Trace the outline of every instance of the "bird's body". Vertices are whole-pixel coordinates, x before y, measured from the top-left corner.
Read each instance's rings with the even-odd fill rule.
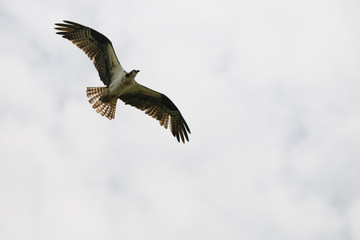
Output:
[[[122,72],[117,73],[113,75],[113,79],[107,88],[107,91],[99,98],[105,103],[109,101],[112,100],[119,98],[122,94],[126,92],[135,84],[136,84],[135,78],[136,74],[135,70],[132,71],[135,72],[135,73],[131,74],[128,77],[127,75],[124,71]]]
[[[71,41],[85,52],[93,62],[105,87],[87,87],[87,95],[90,99],[89,101],[97,112],[111,120],[115,118],[116,105],[117,99],[121,99],[122,101],[143,111],[147,114],[155,118],[166,128],[170,125],[170,129],[173,135],[180,141],[185,142],[185,138],[188,142],[188,133],[190,133],[190,129],[178,109],[170,99],[164,95],[139,84],[134,80],[139,70],[134,70],[127,72],[123,69],[118,60],[112,45],[109,39],[100,33],[88,27],[69,21],[63,21],[66,23],[57,23],[56,30],[59,30],[58,34]]]

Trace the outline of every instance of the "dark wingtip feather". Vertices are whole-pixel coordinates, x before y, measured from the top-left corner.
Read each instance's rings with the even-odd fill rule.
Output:
[[[185,121],[184,120],[184,125],[187,131],[191,134],[191,133],[190,129]]]
[[[65,30],[70,26],[74,26],[83,27],[83,25],[67,20],[63,20],[64,23],[55,23],[56,26],[59,26],[54,29],[59,30],[61,30],[59,31]]]
[[[184,135],[187,141],[189,141],[188,135],[186,131],[187,130],[183,130]]]
[[[185,143],[184,136],[182,132],[180,132],[180,136],[183,143]]]
[[[75,25],[81,25],[72,21],[66,20],[64,20],[62,21],[68,24]]]

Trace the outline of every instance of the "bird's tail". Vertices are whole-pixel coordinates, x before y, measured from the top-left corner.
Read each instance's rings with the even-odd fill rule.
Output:
[[[93,104],[93,108],[96,109],[97,113],[99,113],[103,116],[107,117],[110,120],[115,118],[115,114],[116,108],[117,99],[115,99],[109,102],[105,103],[100,100],[100,98],[106,91],[106,87],[87,87],[87,97],[90,98],[89,101],[90,104]]]

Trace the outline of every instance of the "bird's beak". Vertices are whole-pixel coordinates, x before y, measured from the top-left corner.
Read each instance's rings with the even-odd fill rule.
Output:
[[[140,72],[140,70],[135,70],[136,73]]]

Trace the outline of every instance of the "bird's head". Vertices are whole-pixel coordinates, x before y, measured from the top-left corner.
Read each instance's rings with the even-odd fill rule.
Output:
[[[129,78],[133,78],[133,80],[136,76],[139,71],[140,73],[140,70],[132,70],[131,72],[127,73],[126,72],[126,77]]]

